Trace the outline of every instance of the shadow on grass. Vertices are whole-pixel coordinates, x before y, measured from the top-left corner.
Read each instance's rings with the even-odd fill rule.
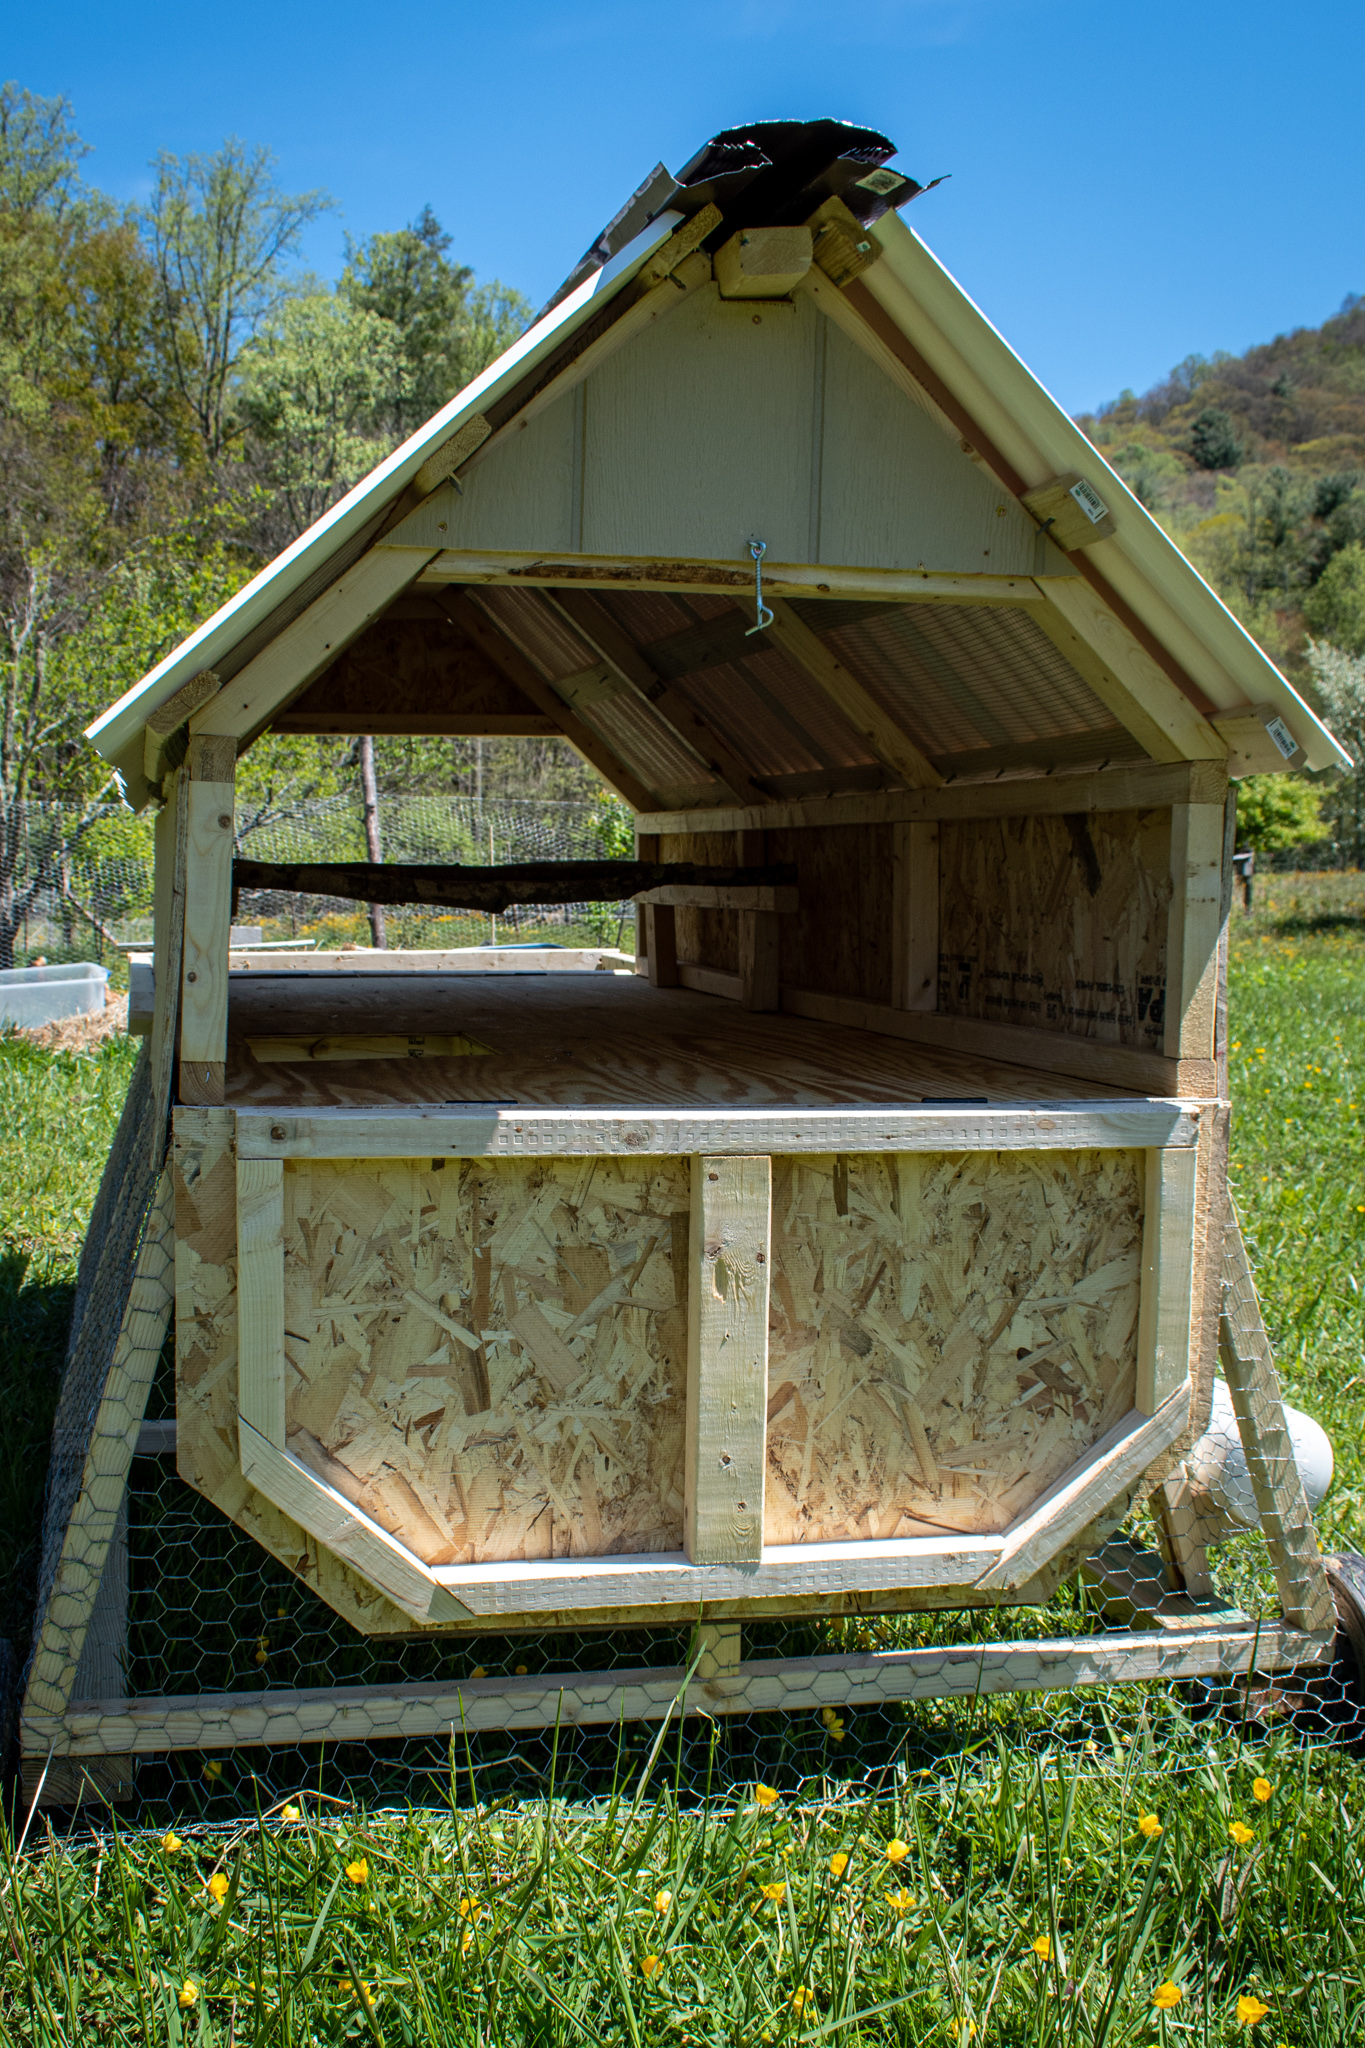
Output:
[[[1365,936],[1365,913],[1337,912],[1324,912],[1311,915],[1288,915],[1273,918],[1270,922],[1271,928],[1277,935],[1301,937],[1346,934]]]
[[[52,1430],[74,1294],[69,1262],[64,1256],[33,1255],[13,1246],[0,1250],[0,1411],[5,1421],[0,1437],[0,1635],[9,1639],[21,1664],[27,1654],[41,1538],[42,1509]]]

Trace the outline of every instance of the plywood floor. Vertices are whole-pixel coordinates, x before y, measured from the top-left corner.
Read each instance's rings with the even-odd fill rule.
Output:
[[[553,1107],[655,1106],[753,1108],[905,1103],[930,1098],[982,1098],[1001,1104],[1121,1097],[1122,1090],[910,1044],[882,1035],[780,1015],[751,1015],[729,1000],[682,990],[654,990],[641,977],[599,974],[377,976],[373,979],[253,973],[231,979],[227,1100],[233,1105],[360,1106],[405,1102],[494,1101]],[[285,1035],[311,1040],[351,1035],[461,1035],[491,1048],[483,1055],[259,1062],[250,1041]]]

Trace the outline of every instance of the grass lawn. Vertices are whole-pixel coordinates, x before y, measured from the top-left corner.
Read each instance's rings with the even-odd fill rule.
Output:
[[[495,2044],[815,2042],[1065,2044],[1097,2048],[1244,2042],[1344,2048],[1365,2036],[1365,1770],[1345,1754],[1165,1714],[1042,1754],[1011,1747],[1006,1727],[984,1715],[966,1752],[926,1773],[888,1771],[870,1793],[833,1784],[750,1786],[703,1813],[676,1794],[674,1732],[665,1728],[649,1769],[636,1757],[620,1798],[478,1803],[460,1751],[424,1810],[393,1816],[300,1792],[270,1812],[210,1826],[188,1800],[176,1834],[121,1834],[113,1816],[64,1848],[42,1832],[0,1877],[7,1942],[0,1954],[0,2043],[83,2042]],[[1257,911],[1236,921],[1231,983],[1235,1187],[1289,1396],[1321,1419],[1335,1442],[1338,1476],[1320,1519],[1325,1543],[1365,1547],[1365,1309],[1365,878],[1270,877],[1259,880]],[[79,1235],[131,1063],[125,1046],[74,1060],[40,1054],[0,1043],[4,1311],[0,1387],[7,1422],[0,1508],[5,1633],[22,1634],[54,1374]]]

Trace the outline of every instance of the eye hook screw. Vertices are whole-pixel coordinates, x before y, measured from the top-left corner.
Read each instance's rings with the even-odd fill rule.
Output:
[[[745,637],[761,632],[773,623],[775,614],[764,603],[762,587],[762,560],[766,550],[766,541],[754,539],[749,542],[749,551],[755,565],[755,594],[756,624],[745,631]]]

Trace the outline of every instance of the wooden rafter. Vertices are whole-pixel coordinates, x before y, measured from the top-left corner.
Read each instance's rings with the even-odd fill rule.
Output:
[[[762,805],[772,802],[771,794],[755,781],[747,763],[674,685],[664,680],[597,599],[588,590],[547,591],[546,598],[619,678],[638,691],[698,754],[710,770],[745,802]]]
[[[769,601],[775,617],[766,632],[784,654],[808,674],[831,700],[883,763],[911,788],[939,787],[945,780],[860,681],[839,661],[785,599],[774,597]]]
[[[559,732],[635,811],[654,809],[655,797],[594,731],[563,700],[539,670],[484,608],[467,593],[441,590],[437,597],[452,619],[489,660],[548,717],[553,719]]]

